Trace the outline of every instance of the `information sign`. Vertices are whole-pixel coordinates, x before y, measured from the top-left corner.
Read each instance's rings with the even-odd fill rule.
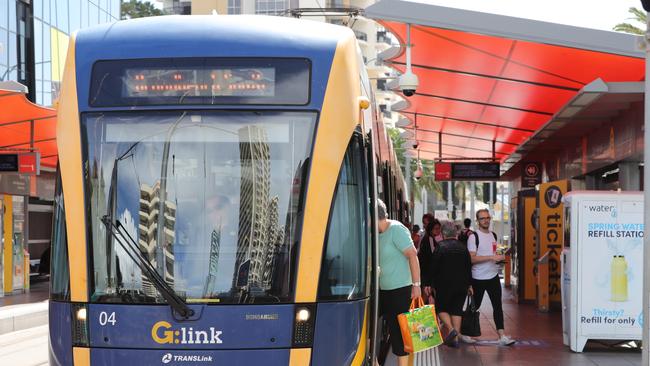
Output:
[[[452,171],[451,175],[453,180],[494,180],[500,178],[500,163],[452,163]]]
[[[435,180],[438,181],[447,181],[451,180],[451,163],[436,163],[435,166]]]
[[[18,170],[18,154],[0,154],[0,172],[17,172]]]
[[[521,175],[522,179],[521,183],[523,188],[534,188],[538,184],[542,184],[542,171],[540,163],[534,162],[527,162],[522,164],[522,173]]]

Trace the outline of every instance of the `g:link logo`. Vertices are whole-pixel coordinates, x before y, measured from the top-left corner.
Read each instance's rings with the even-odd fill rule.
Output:
[[[181,327],[177,329],[173,329],[171,324],[165,321],[159,321],[152,326],[151,333],[152,338],[156,343],[163,344],[220,344],[223,342],[220,338],[222,331],[217,330],[213,327],[210,327],[209,330],[195,330],[191,327]]]

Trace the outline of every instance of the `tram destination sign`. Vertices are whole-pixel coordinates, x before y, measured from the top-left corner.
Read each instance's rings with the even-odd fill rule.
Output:
[[[453,180],[496,180],[500,179],[500,163],[436,163],[436,171],[440,165],[445,170],[444,174],[436,174],[436,181]],[[450,165],[450,173],[446,172]]]

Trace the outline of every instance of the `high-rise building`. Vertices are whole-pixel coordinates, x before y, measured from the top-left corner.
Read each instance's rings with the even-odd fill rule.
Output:
[[[59,93],[70,35],[78,29],[119,20],[121,0],[0,0],[0,82],[12,81],[25,85],[27,89],[27,96],[30,101],[45,106],[52,106]],[[40,187],[54,187],[54,168],[50,165],[41,164],[41,174],[28,179],[26,187],[37,187],[36,193],[15,188],[5,189],[0,198],[18,202],[12,210],[21,210],[21,214],[11,215],[5,214],[0,225],[4,227],[15,226],[25,217],[26,227],[43,227],[44,231],[37,234],[26,230],[17,236],[16,247],[9,245],[0,246],[0,257],[6,258],[14,253],[22,253],[27,250],[32,260],[38,260],[47,252],[52,224],[51,203],[54,198],[54,190]],[[0,262],[0,297],[4,289],[7,295],[22,288],[13,286],[12,281],[2,278],[5,269],[15,273],[19,270],[29,279],[29,268],[23,268],[22,261],[16,260]],[[15,121],[9,120],[12,129],[20,130],[31,123],[31,130],[37,129],[45,123],[50,123],[48,119],[32,120],[22,117]],[[29,148],[30,137],[14,139],[4,135],[4,147]],[[3,175],[3,179],[25,182],[24,178]],[[35,205],[26,197],[30,194],[37,196],[40,203]],[[55,160],[57,156],[41,154],[41,163],[46,159]],[[41,135],[35,139],[40,139],[43,144],[54,143]],[[38,270],[38,266],[33,266],[32,270]]]
[[[203,293],[203,297],[207,298],[211,297],[214,289],[214,285],[216,277],[218,270],[218,265],[220,252],[221,232],[221,227],[217,230],[213,230],[211,234],[211,241],[209,258],[209,262],[208,277],[206,281]]]
[[[159,251],[162,251],[164,260],[164,279],[169,285],[173,287],[174,281],[174,254],[173,247],[175,240],[176,205],[170,201],[165,201],[164,210],[164,224],[161,230],[164,230],[163,243],[157,243],[156,239],[158,230],[159,200],[160,183],[156,182],[153,187],[146,184],[142,184],[140,190],[140,201],[138,235],[140,251],[154,268],[158,268],[157,255]],[[150,279],[143,273],[142,284],[144,293],[149,296],[156,296],[157,292]]]
[[[233,288],[241,290],[246,290],[251,292],[269,290],[273,273],[273,259],[279,246],[277,240],[281,238],[279,232],[284,230],[278,227],[278,197],[270,198],[270,150],[265,129],[253,125],[239,129],[241,173],[239,225],[235,268],[237,272],[233,282]]]
[[[0,81],[12,80],[28,86],[28,98],[33,102],[47,106],[51,105],[58,95],[70,36],[75,30],[100,24],[120,20],[120,0],[0,0]]]
[[[163,11],[165,14],[186,15],[191,15],[191,0],[161,0],[163,7]]]

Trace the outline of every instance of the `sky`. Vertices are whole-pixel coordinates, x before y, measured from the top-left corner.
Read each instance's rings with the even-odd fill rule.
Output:
[[[611,31],[616,24],[623,22],[627,22],[634,25],[639,25],[635,21],[627,19],[633,16],[627,11],[631,7],[642,8],[640,0],[514,0],[410,0],[419,2],[496,14],[518,17],[589,28]]]

